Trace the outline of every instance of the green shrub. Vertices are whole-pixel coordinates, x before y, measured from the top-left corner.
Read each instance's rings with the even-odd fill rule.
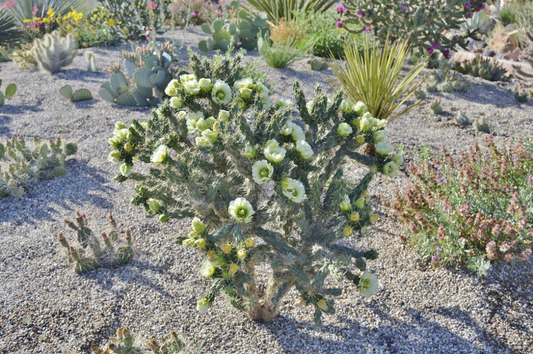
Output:
[[[77,233],[77,237],[78,247],[74,247],[72,243],[69,243],[63,233],[59,231],[59,242],[67,251],[69,263],[75,263],[74,271],[79,274],[87,272],[95,269],[101,266],[116,266],[126,264],[131,260],[133,256],[131,232],[128,228],[124,234],[124,240],[123,245],[119,245],[119,235],[116,222],[111,214],[108,215],[111,231],[101,233],[101,240],[96,237],[94,233],[88,226],[87,216],[76,211],[75,222],[65,219],[64,221],[66,225]]]
[[[402,1],[390,0],[347,0],[346,24],[356,24],[361,27],[354,30],[347,26],[349,30],[359,33],[363,31],[371,32],[378,38],[382,40],[388,38],[394,41],[401,38],[409,40],[412,46],[422,54],[427,52],[431,53],[440,51],[446,58],[450,57],[452,52],[457,45],[466,48],[467,44],[466,39],[477,34],[468,32],[461,36],[455,36],[448,39],[443,33],[455,30],[459,30],[465,18],[469,18],[473,11],[480,11],[485,1],[479,0],[471,0],[467,2],[470,6],[465,6],[465,0],[406,0]]]
[[[36,181],[40,178],[50,179],[64,175],[68,172],[64,167],[64,162],[67,157],[76,153],[78,147],[73,143],[65,143],[57,137],[56,141],[42,142],[38,138],[34,138],[33,143],[33,150],[27,144],[23,136],[13,137],[0,144],[0,197],[13,196],[20,196],[23,192],[23,187]]]
[[[528,42],[525,40],[533,40],[533,2],[528,2],[523,5],[520,10],[516,14],[516,21],[521,39],[522,43]]]
[[[207,256],[199,271],[212,281],[212,288],[196,303],[200,312],[206,312],[220,293],[225,293],[231,305],[257,319],[268,320],[276,316],[281,299],[294,287],[300,295],[299,304],[313,306],[315,323],[320,325],[322,313],[334,314],[333,296],[341,295],[342,289],[325,285],[330,274],[342,275],[357,286],[363,295],[369,296],[377,290],[377,279],[367,271],[365,259],[376,259],[376,251],[358,251],[337,242],[355,233],[363,233],[377,218],[368,202],[366,189],[377,170],[394,177],[403,156],[392,154],[393,146],[386,142],[385,123],[370,116],[362,103],[353,104],[343,99],[341,91],[331,100],[317,88],[312,101],[307,101],[299,85],[295,83],[297,117],[292,117],[290,102],[282,100],[272,105],[268,88],[258,81],[242,76],[243,70],[239,62],[228,60],[224,67],[212,68],[208,58],[194,60],[192,68],[196,75],[186,74],[172,81],[165,91],[172,98],[153,112],[148,122],[141,124],[134,120],[130,126],[117,122],[114,135],[109,141],[112,148],[109,159],[121,165],[116,181],[138,180],[131,203],[144,207],[149,217],[158,217],[163,222],[176,218],[194,217],[190,234],[177,240],[184,246],[195,248]],[[364,178],[357,184],[343,176],[348,159],[368,166]],[[356,151],[366,143],[376,144],[377,155],[371,158]],[[272,270],[268,283],[262,283],[263,264]],[[148,164],[149,169],[139,166]]]
[[[522,9],[523,5],[513,4],[510,5],[503,8],[498,12],[498,16],[504,26],[506,26],[510,24],[513,24],[517,22],[517,13],[519,13]]]
[[[530,203],[533,198],[533,144],[532,135],[526,140],[511,141],[507,144],[495,144],[492,136],[485,137],[485,147],[476,144],[467,151],[461,153],[460,157],[454,158],[443,148],[440,156],[432,156],[426,148],[422,149],[419,162],[410,164],[408,169],[411,175],[409,184],[400,194],[397,190],[394,202],[387,203],[406,228],[404,239],[419,251],[422,257],[430,259],[434,266],[449,264],[465,264],[482,275],[490,268],[490,261],[504,261],[508,263],[518,260],[526,260],[530,257],[533,238],[532,222],[533,210]]]

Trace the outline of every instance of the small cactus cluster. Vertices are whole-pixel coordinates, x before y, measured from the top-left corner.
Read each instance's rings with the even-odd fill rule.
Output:
[[[5,99],[9,98],[15,95],[17,88],[16,84],[12,83],[10,84],[8,84],[4,92],[0,91],[0,107],[5,105]],[[0,89],[2,85],[2,80],[0,78]]]
[[[45,34],[43,38],[35,40],[32,50],[33,55],[39,66],[42,70],[52,73],[59,71],[63,67],[70,65],[77,54],[77,43],[74,35],[70,32],[66,37],[62,37],[58,31],[55,31],[50,34]]]
[[[308,62],[308,64],[310,64],[312,70],[315,71],[319,71],[328,69],[329,66],[326,60],[322,59],[323,60],[319,59],[313,58],[315,59],[310,59]]]
[[[69,85],[64,85],[59,91],[62,96],[68,99],[72,102],[76,102],[88,100],[92,100],[93,98],[92,93],[87,89],[79,89],[75,91],[73,91],[72,87]]]
[[[116,266],[126,264],[131,260],[133,256],[131,232],[128,228],[125,232],[125,246],[115,246],[119,240],[116,221],[110,213],[108,217],[111,230],[109,233],[101,232],[101,241],[95,236],[93,232],[88,226],[88,221],[86,215],[76,211],[75,222],[67,219],[64,220],[66,225],[77,233],[77,241],[81,247],[76,248],[69,243],[63,233],[59,231],[59,241],[61,245],[67,249],[69,262],[73,262],[76,264],[74,270],[79,274],[93,270],[101,266]],[[88,254],[89,249],[92,251],[92,255]]]
[[[459,62],[455,63],[454,68],[456,71],[462,74],[467,74],[476,77],[480,77],[486,80],[491,81],[503,81],[505,82],[510,80],[509,76],[506,77],[507,71],[502,65],[497,62],[495,58],[490,59],[486,59],[478,55],[474,59],[460,63]]]
[[[457,114],[456,117],[456,123],[459,125],[464,127],[469,125],[472,123],[465,111],[460,110]]]
[[[77,152],[77,146],[73,143],[65,143],[59,138],[45,142],[41,142],[39,138],[34,138],[33,143],[33,149],[29,148],[23,136],[9,138],[3,143],[0,142],[0,197],[12,196],[19,197],[23,192],[23,187],[41,178],[49,179],[64,175],[67,171],[64,167],[64,162],[67,157]]]
[[[220,20],[216,20],[213,24],[213,28],[206,24],[202,25],[202,29],[204,33],[212,35],[212,38],[205,40],[201,40],[198,45],[199,49],[206,52],[217,49],[225,51],[232,47],[239,47],[248,50],[253,50],[257,49],[257,39],[260,34],[267,23],[267,15],[264,13],[257,14],[253,19],[243,10],[238,14],[238,18],[234,22],[225,24]]]
[[[427,97],[426,92],[422,90],[418,90],[414,92],[414,95],[417,100],[425,100]]]
[[[110,354],[114,353],[119,354],[141,354],[144,352],[140,347],[135,345],[135,340],[129,328],[127,327],[117,329],[115,337],[110,338],[111,342],[105,349],[93,344],[90,351],[94,354]],[[199,354],[202,350],[201,346],[194,347],[188,344],[174,332],[170,332],[168,338],[163,345],[161,344],[155,339],[150,340],[147,344],[150,351],[155,354]]]
[[[10,59],[16,64],[17,68],[22,69],[32,69],[37,66],[37,62],[33,55],[32,50],[32,43],[23,44],[20,49],[13,50],[9,55],[9,59]]]
[[[438,97],[431,102],[430,107],[434,114],[435,114],[439,115],[443,113],[443,110],[441,106],[441,101]]]
[[[96,61],[94,53],[88,51],[85,53],[85,57],[87,62],[87,71],[92,72],[97,71],[96,65]]]
[[[431,74],[427,80],[426,85],[426,90],[429,92],[445,92],[447,93],[453,91],[463,92],[467,92],[471,88],[471,84],[467,81],[462,78],[458,73],[448,69],[449,68],[435,69]]]
[[[160,103],[165,96],[164,90],[175,74],[176,68],[173,64],[177,63],[177,58],[174,53],[174,48],[172,44],[166,43],[146,46],[137,48],[135,53],[123,52],[124,57],[123,66],[125,74],[121,71],[121,67],[117,67],[109,82],[104,83],[100,88],[99,93],[100,97],[107,102],[128,106],[154,106]]]
[[[490,126],[486,121],[484,117],[480,117],[482,118],[476,119],[474,121],[474,127],[476,130],[477,131],[481,133],[491,134],[491,131]]]

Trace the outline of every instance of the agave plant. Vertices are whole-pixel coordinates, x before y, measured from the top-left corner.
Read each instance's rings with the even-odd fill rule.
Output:
[[[415,80],[425,66],[427,58],[423,57],[415,62],[406,74],[402,75],[403,66],[408,59],[411,48],[408,41],[398,41],[392,44],[387,39],[381,44],[377,42],[371,43],[369,37],[364,37],[363,42],[363,48],[362,53],[353,38],[346,41],[344,47],[346,64],[343,65],[335,61],[331,63],[331,67],[341,84],[331,81],[337,91],[343,90],[352,102],[360,101],[364,103],[373,117],[390,121],[408,112],[419,104],[420,100],[405,108],[400,108],[415,92],[419,90],[424,80]]]
[[[260,12],[265,12],[268,16],[269,21],[275,25],[277,25],[281,19],[289,20],[293,19],[293,12],[297,11],[308,12],[325,12],[335,4],[335,1],[329,0],[250,0],[247,2]]]
[[[23,42],[25,38],[25,35],[23,31],[19,29],[15,22],[15,19],[12,14],[11,11],[4,7],[0,7],[0,47],[10,45],[17,44]]]

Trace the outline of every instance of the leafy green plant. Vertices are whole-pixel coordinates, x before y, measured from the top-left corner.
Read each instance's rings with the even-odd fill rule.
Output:
[[[7,85],[5,90],[4,92],[0,91],[0,107],[4,106],[5,102],[5,98],[6,99],[10,98],[16,94],[17,88],[16,84],[12,83]],[[0,89],[2,85],[2,80],[0,78]]]
[[[52,74],[64,67],[70,65],[77,54],[76,48],[77,44],[76,40],[73,34],[69,34],[65,37],[61,37],[58,31],[55,31],[50,34],[45,34],[42,39],[35,39],[32,50],[33,55],[38,64],[40,69],[48,72]]]
[[[0,46],[16,45],[24,42],[25,38],[25,33],[17,26],[16,21],[12,13],[8,8],[0,6]]]
[[[268,36],[266,36],[258,39],[258,50],[260,55],[270,67],[277,68],[282,68],[287,66],[303,57],[309,51],[313,44],[309,42],[294,42],[290,43],[290,41],[284,45],[272,44]]]
[[[370,43],[369,37],[365,37],[362,53],[352,39],[345,43],[344,49],[346,61],[345,65],[335,61],[330,65],[340,83],[333,82],[333,86],[338,90],[342,87],[352,102],[362,101],[366,106],[371,115],[376,118],[391,121],[408,112],[419,104],[420,100],[410,106],[397,111],[422,85],[423,80],[415,80],[425,65],[424,58],[415,64],[404,76],[401,71],[409,56],[410,48],[407,41],[399,41],[391,45],[387,40],[380,45],[376,42]]]
[[[526,43],[528,40],[531,41],[533,40],[533,2],[528,2],[523,4],[520,10],[516,14],[516,21],[518,28],[520,38],[522,43]]]
[[[85,7],[85,1],[81,0],[15,0],[12,11],[15,18],[20,26],[26,25],[25,20],[33,19],[34,17],[43,18],[47,17],[47,11],[51,9],[57,13],[68,13],[73,8],[79,11]]]
[[[257,10],[266,13],[269,21],[275,25],[277,25],[281,19],[290,20],[294,18],[294,12],[298,11],[309,12],[325,12],[335,4],[335,1],[323,0],[249,0],[248,3]]]
[[[42,142],[39,138],[34,138],[33,143],[33,150],[26,142],[23,136],[16,137],[14,136],[0,144],[0,197],[12,196],[19,197],[23,192],[23,187],[35,182],[40,178],[50,179],[64,175],[68,172],[64,167],[64,162],[67,157],[76,153],[78,147],[73,143],[64,143],[60,138],[46,142]]]
[[[145,352],[140,346],[135,345],[135,339],[128,327],[127,327],[117,329],[115,337],[110,338],[111,343],[104,349],[96,345],[91,345],[91,350],[93,354],[141,354]],[[179,338],[175,332],[171,332],[163,345],[160,344],[156,339],[152,339],[147,345],[152,353],[157,354],[199,354],[202,350],[202,346],[193,346],[186,343],[183,339]]]
[[[454,66],[455,70],[460,73],[482,78],[489,81],[509,81],[510,77],[506,75],[507,71],[502,65],[497,62],[496,58],[488,59],[490,58],[484,58],[481,56],[477,55],[474,59],[460,63],[456,62]]]
[[[199,49],[203,51],[219,50],[226,51],[239,47],[248,50],[255,50],[257,47],[257,40],[265,28],[267,22],[265,13],[256,14],[254,18],[250,17],[246,11],[242,10],[238,14],[237,18],[225,24],[220,20],[215,21],[212,28],[207,24],[202,25],[202,29],[204,33],[212,35],[212,38],[205,40],[201,40],[198,45]]]
[[[9,57],[16,65],[20,69],[32,69],[37,66],[37,62],[33,54],[32,49],[33,45],[30,43],[21,46],[21,48],[13,50],[9,55]]]
[[[90,91],[86,89],[79,89],[75,91],[74,92],[72,88],[70,85],[66,85],[62,87],[59,91],[62,96],[68,99],[72,102],[78,102],[87,100],[91,100],[94,98],[93,97]]]
[[[144,207],[149,217],[157,217],[163,222],[173,219],[193,217],[191,233],[177,240],[184,246],[198,249],[208,257],[200,269],[201,274],[212,281],[212,288],[196,303],[200,312],[207,312],[219,294],[225,293],[231,305],[257,319],[268,320],[276,316],[281,299],[294,287],[300,295],[299,304],[313,306],[315,323],[320,325],[322,313],[335,313],[332,297],[341,295],[342,289],[325,285],[329,274],[340,274],[356,285],[365,297],[377,292],[377,278],[366,269],[366,261],[378,257],[375,251],[358,251],[337,242],[355,233],[363,233],[379,217],[374,214],[365,191],[375,173],[379,171],[391,176],[397,175],[402,154],[392,154],[393,146],[386,142],[385,121],[372,118],[361,101],[355,104],[343,99],[341,91],[331,100],[317,88],[312,101],[307,101],[299,85],[295,83],[297,115],[293,117],[290,102],[284,101],[272,104],[269,90],[261,83],[239,74],[244,72],[241,63],[227,60],[225,67],[212,67],[207,58],[198,59],[191,63],[194,74],[184,74],[170,83],[166,91],[171,98],[156,109],[146,123],[141,124],[134,119],[129,127],[117,121],[113,137],[109,140],[112,150],[108,159],[120,165],[120,173],[114,178],[119,182],[137,180],[132,203]],[[359,184],[344,178],[344,166],[349,159],[369,167]],[[376,156],[367,156],[358,152],[359,148],[368,143],[376,144]],[[262,284],[263,265],[271,269],[269,282]]]
[[[131,260],[133,256],[131,232],[128,228],[124,234],[125,244],[117,247],[119,240],[119,233],[117,230],[117,223],[111,214],[108,215],[109,223],[111,227],[111,231],[101,233],[101,240],[96,237],[94,233],[88,226],[88,221],[86,215],[76,211],[75,222],[67,219],[64,220],[65,224],[77,234],[78,247],[74,247],[71,242],[70,244],[63,233],[59,231],[59,242],[67,251],[69,263],[75,263],[74,269],[76,273],[81,274],[95,269],[101,266],[116,266],[126,264]]]
[[[510,4],[510,5],[503,8],[499,10],[498,15],[498,17],[501,21],[504,26],[506,26],[510,24],[517,23],[517,15],[522,9],[523,5],[515,4]]]
[[[463,36],[446,37],[445,33],[460,29],[465,18],[470,18],[471,13],[481,10],[485,1],[481,0],[473,0],[466,2],[462,0],[406,0],[402,1],[390,0],[346,0],[348,11],[345,15],[346,29],[358,33],[365,32],[372,33],[381,40],[389,39],[394,42],[399,39],[406,39],[420,54],[437,52],[441,52],[448,59],[456,46],[467,48],[467,37],[476,37],[476,32],[468,30]],[[349,25],[359,25],[353,30]]]
[[[531,204],[533,196],[533,152],[532,135],[526,139],[510,141],[506,144],[496,144],[492,136],[487,135],[484,146],[476,144],[454,159],[443,147],[439,156],[432,156],[427,148],[422,149],[418,163],[410,163],[408,169],[411,175],[409,184],[401,193],[397,191],[393,202],[388,202],[394,213],[406,228],[403,239],[418,250],[423,257],[430,259],[434,266],[449,264],[463,264],[483,275],[490,266],[490,261],[504,261],[508,263],[520,260],[526,260],[530,257],[533,238],[531,219],[533,215]]]
[[[155,106],[166,96],[164,91],[167,85],[171,80],[174,73],[179,69],[174,65],[177,61],[177,57],[174,51],[174,46],[168,42],[164,44],[152,42],[146,46],[138,47],[134,53],[123,51],[124,58],[123,64],[125,75],[119,67],[111,77],[110,80],[102,85],[99,90],[99,95],[103,100],[120,105],[133,106]]]
[[[465,19],[465,22],[461,26],[461,30],[465,33],[474,33],[485,34],[490,28],[491,24],[491,20],[490,16],[483,11],[475,12],[472,17]]]

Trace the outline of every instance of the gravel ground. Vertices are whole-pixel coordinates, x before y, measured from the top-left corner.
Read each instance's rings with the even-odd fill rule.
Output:
[[[394,189],[407,183],[405,172],[395,179],[378,178],[372,183],[371,191],[376,208],[384,216],[366,236],[357,240],[358,248],[376,248],[381,257],[368,266],[380,279],[380,291],[370,299],[362,298],[353,286],[342,284],[345,293],[337,301],[337,314],[324,317],[324,327],[313,327],[311,308],[296,308],[294,291],[283,303],[279,317],[270,323],[255,323],[219,299],[206,316],[196,312],[196,300],[210,285],[197,272],[203,256],[175,244],[175,237],[187,232],[189,220],[175,221],[165,224],[146,218],[143,211],[130,205],[132,183],[121,185],[113,181],[117,166],[107,161],[108,143],[115,121],[146,120],[149,110],[113,106],[97,98],[97,89],[109,76],[106,67],[121,59],[121,49],[131,48],[127,44],[121,48],[93,48],[101,71],[88,73],[82,52],[67,69],[52,76],[36,71],[19,71],[13,63],[0,63],[0,77],[7,83],[16,82],[20,91],[0,109],[0,135],[4,138],[14,134],[47,138],[61,137],[78,143],[78,154],[67,162],[68,174],[27,188],[21,198],[0,198],[0,353],[87,353],[91,343],[105,343],[118,327],[129,326],[140,339],[164,335],[173,329],[194,343],[204,342],[207,353],[530,353],[533,345],[533,267],[531,261],[513,266],[497,265],[490,275],[482,279],[464,270],[432,268],[398,240],[400,225],[386,215],[387,211],[379,201],[379,197],[390,198]],[[518,104],[504,86],[471,78],[474,87],[467,93],[431,94],[441,98],[445,114],[439,117],[430,113],[428,102],[389,125],[391,143],[405,145],[408,161],[422,142],[437,150],[442,144],[455,154],[481,137],[471,128],[460,128],[452,122],[457,110],[465,110],[471,118],[484,116],[502,137],[517,137],[532,125],[533,113],[531,104]],[[106,213],[112,212],[121,228],[131,227],[136,253],[131,263],[116,269],[100,269],[79,277],[68,267],[65,254],[57,239],[57,231],[65,231],[63,218],[72,218],[76,209],[86,213],[96,231],[105,229]],[[260,63],[281,97],[292,97],[292,82],[296,77],[307,92],[311,93],[317,83],[327,85],[331,70],[313,72],[304,59],[284,69],[271,69]],[[66,84],[91,90],[96,100],[74,104],[61,98],[57,90]],[[197,27],[184,34],[175,32],[172,37],[194,47],[202,35]],[[250,52],[246,60],[258,61],[257,52]],[[362,171],[354,165],[352,175],[359,176]]]

